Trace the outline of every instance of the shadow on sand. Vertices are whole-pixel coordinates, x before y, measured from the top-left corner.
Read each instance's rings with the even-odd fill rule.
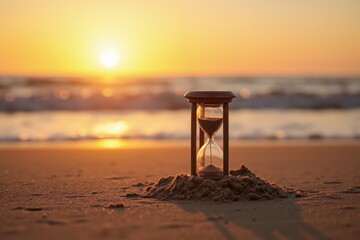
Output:
[[[243,201],[224,204],[215,203],[193,202],[190,203],[186,202],[177,202],[176,204],[184,210],[194,214],[202,213],[207,221],[211,221],[212,225],[216,228],[225,239],[240,239],[245,236],[240,236],[242,232],[251,232],[251,236],[256,236],[261,239],[327,239],[323,234],[310,225],[303,221],[300,208],[297,204],[295,198],[266,201]]]

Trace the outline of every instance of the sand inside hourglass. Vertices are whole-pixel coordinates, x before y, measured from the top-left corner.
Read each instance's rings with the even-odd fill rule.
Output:
[[[200,127],[202,128],[204,132],[206,132],[210,139],[211,138],[212,138],[215,132],[217,132],[220,127],[221,127],[222,123],[222,118],[200,118],[198,119]]]

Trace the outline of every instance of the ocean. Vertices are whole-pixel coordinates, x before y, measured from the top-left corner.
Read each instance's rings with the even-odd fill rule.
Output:
[[[152,139],[185,140],[190,138],[190,105],[183,96],[189,90],[232,90],[237,96],[230,105],[230,139],[258,140],[267,139],[275,140],[310,139],[360,139],[360,77],[321,78],[317,77],[223,77],[139,78],[112,80],[73,78],[5,77],[0,77],[0,142],[30,142],[73,141],[104,139]],[[221,137],[221,131],[216,135]]]

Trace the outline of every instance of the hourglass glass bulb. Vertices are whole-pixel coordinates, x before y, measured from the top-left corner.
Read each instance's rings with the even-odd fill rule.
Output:
[[[218,178],[222,176],[222,170],[223,152],[219,146],[211,139],[208,139],[206,143],[202,146],[198,153],[197,158],[197,162],[198,174],[203,177],[206,178]]]
[[[203,131],[207,134],[209,138],[213,137],[214,133],[221,127],[223,118],[223,110],[221,106],[222,105],[214,104],[200,104],[200,105],[197,110],[197,118],[200,126]]]
[[[198,174],[205,178],[221,178],[222,174],[222,169],[223,153],[220,147],[215,143],[214,138],[214,134],[218,131],[222,124],[223,117],[223,113],[221,105],[217,104],[200,104],[197,111],[197,116],[199,124],[202,130],[207,134],[208,138],[207,142],[202,146],[198,153],[197,158]]]

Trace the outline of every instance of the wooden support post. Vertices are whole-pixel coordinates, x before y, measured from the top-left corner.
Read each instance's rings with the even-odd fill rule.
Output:
[[[196,162],[196,150],[197,126],[197,120],[196,115],[197,107],[197,103],[192,103],[191,108],[191,175],[195,176],[197,175]]]
[[[223,175],[225,176],[229,174],[229,112],[228,103],[224,103],[223,106],[223,148]]]

